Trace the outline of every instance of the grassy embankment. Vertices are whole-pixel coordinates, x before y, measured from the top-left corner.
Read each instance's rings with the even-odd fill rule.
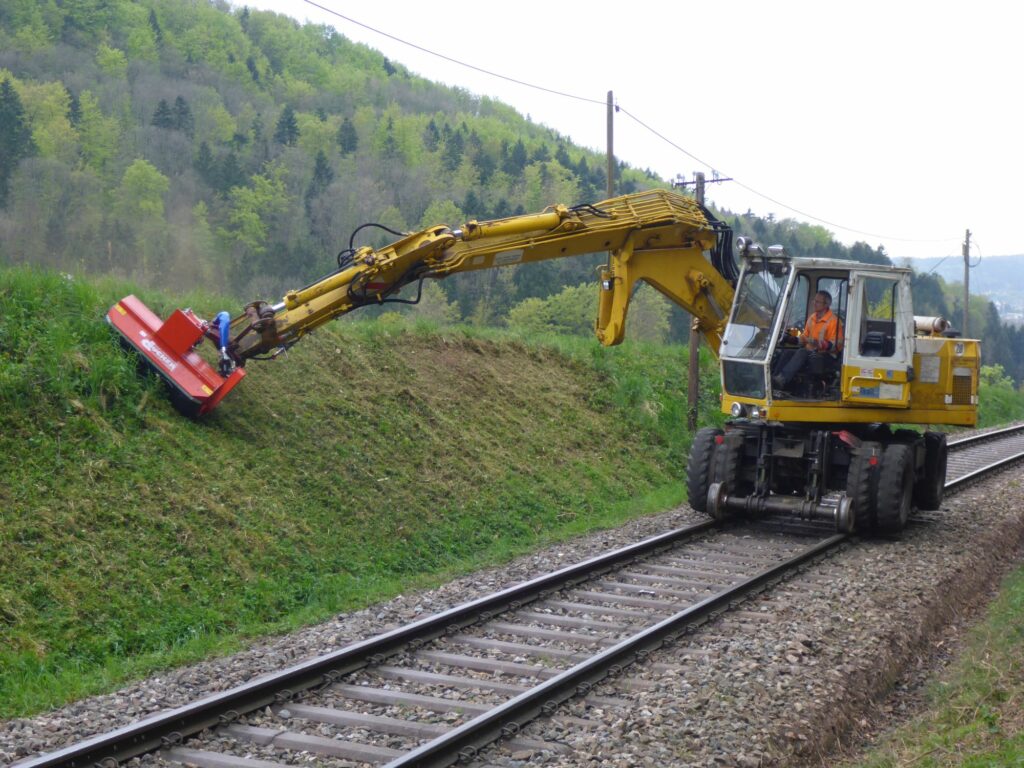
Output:
[[[535,546],[674,506],[683,500],[682,468],[690,439],[685,433],[686,350],[631,344],[608,350],[583,339],[522,340],[508,334],[385,322],[341,322],[322,329],[277,361],[253,365],[245,381],[208,420],[193,423],[173,412],[158,382],[141,380],[102,319],[108,307],[132,288],[17,270],[0,270],[0,665],[0,716],[26,714],[105,689],[162,667],[238,648],[246,637],[286,630],[506,559]],[[196,295],[185,299],[146,292],[141,297],[162,316],[181,303],[208,314],[236,304]]]
[[[133,288],[116,283],[90,283],[20,270],[0,270],[0,578],[0,717],[26,714],[105,689],[159,668],[238,648],[249,637],[288,629],[491,564],[542,544],[673,506],[683,499],[682,470],[690,438],[685,432],[686,350],[632,343],[606,351],[593,342],[563,337],[525,340],[503,332],[437,328],[422,324],[341,322],[325,327],[274,363],[254,364],[247,379],[211,417],[201,422],[186,421],[171,409],[158,382],[140,379],[101,318],[110,304]],[[172,298],[148,291],[141,297],[160,314],[186,303],[207,314],[235,303],[202,296]],[[998,410],[982,409],[991,424],[1024,417],[1024,397],[1001,388]],[[717,397],[706,397],[702,422],[716,419]],[[713,389],[717,370],[707,358],[705,392]]]

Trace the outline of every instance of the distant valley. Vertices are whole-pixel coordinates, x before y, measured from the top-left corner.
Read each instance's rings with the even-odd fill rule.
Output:
[[[969,279],[971,294],[984,294],[996,305],[1003,320],[1024,325],[1024,255],[1007,256],[977,257],[972,259]],[[899,263],[907,263],[917,271],[925,273],[933,271],[948,283],[963,283],[964,269],[962,257],[951,256],[943,258],[923,258],[909,259]]]

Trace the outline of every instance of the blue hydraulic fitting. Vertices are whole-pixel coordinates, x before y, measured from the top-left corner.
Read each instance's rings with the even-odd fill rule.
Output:
[[[215,324],[219,329],[220,341],[219,347],[223,350],[227,349],[230,339],[230,313],[223,311],[216,315]]]

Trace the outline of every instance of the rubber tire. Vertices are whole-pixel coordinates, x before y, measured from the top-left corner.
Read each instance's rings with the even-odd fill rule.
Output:
[[[744,443],[744,438],[741,432],[732,431],[724,433],[722,442],[718,444],[714,456],[710,481],[722,483],[727,492],[735,494],[741,491],[740,474]]]
[[[913,447],[893,442],[885,448],[879,476],[875,516],[877,529],[884,533],[898,533],[903,530],[911,513],[914,482],[914,470]]]
[[[734,496],[746,495],[749,491],[741,479],[743,451],[745,442],[743,433],[738,431],[726,431],[721,442],[717,443],[711,469],[711,482],[721,484],[725,492]],[[732,517],[732,514],[723,509],[716,515],[708,512],[719,521],[723,521]]]
[[[716,446],[716,438],[724,433],[722,429],[710,427],[699,429],[695,436],[691,448],[687,468],[687,488],[690,507],[699,512],[707,512],[707,496],[711,481],[711,472]]]
[[[846,493],[853,505],[855,528],[859,533],[871,533],[877,526],[876,500],[879,480],[879,470],[883,453],[881,444],[873,441],[864,441],[851,451],[851,462],[849,467]],[[870,462],[873,456],[876,459],[874,463]]]
[[[946,434],[941,432],[926,432],[924,436],[926,455],[925,459],[924,472],[915,485],[914,494],[915,503],[919,509],[930,511],[940,509],[943,500],[948,456]]]

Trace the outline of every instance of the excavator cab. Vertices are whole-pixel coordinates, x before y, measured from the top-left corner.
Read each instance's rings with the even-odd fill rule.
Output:
[[[936,509],[941,502],[946,462],[945,433],[919,432],[902,425],[975,425],[977,416],[978,341],[951,337],[943,319],[913,316],[910,269],[838,260],[787,258],[780,248],[765,249],[740,239],[742,262],[734,303],[720,345],[723,411],[731,416],[724,429],[706,428],[695,437],[687,476],[691,504],[717,518],[766,512],[790,512],[806,518],[831,520],[841,530],[899,532],[913,508]],[[791,359],[801,342],[800,327],[809,317],[819,292],[826,292],[843,331],[829,367],[778,376],[780,365]]]
[[[822,421],[821,407],[846,409],[835,421],[865,420],[852,415],[849,409],[867,405],[871,408],[909,408],[915,346],[916,325],[911,302],[911,270],[826,259],[788,258],[779,246],[765,250],[747,243],[748,252],[743,262],[732,311],[723,335],[720,353],[725,412],[735,417],[764,415],[792,421]],[[803,325],[814,310],[813,299],[823,291],[831,297],[831,311],[838,317],[840,332],[838,347],[814,370],[804,368],[787,381],[784,389],[772,383],[799,344]]]

